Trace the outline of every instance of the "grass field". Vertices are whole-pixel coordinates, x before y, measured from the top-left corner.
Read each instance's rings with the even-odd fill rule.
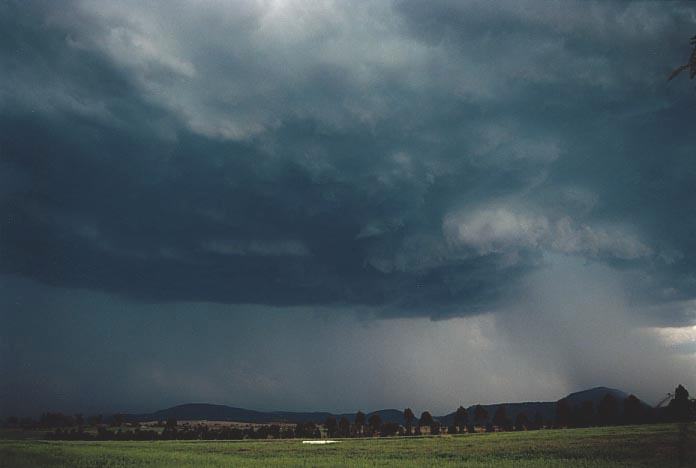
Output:
[[[417,466],[526,467],[533,466],[556,467],[581,467],[696,466],[696,427],[690,427],[686,458],[680,465],[678,456],[679,430],[675,424],[656,425],[479,434],[433,437],[374,439],[347,439],[331,445],[303,445],[300,440],[231,441],[81,442],[29,440],[0,440],[0,467],[186,466],[207,467],[228,466]]]

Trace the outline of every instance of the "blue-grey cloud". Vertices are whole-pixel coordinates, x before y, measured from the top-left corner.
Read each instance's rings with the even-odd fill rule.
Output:
[[[635,301],[684,301],[695,295],[691,206],[693,199],[694,141],[688,116],[696,98],[685,82],[665,82],[666,73],[688,53],[685,42],[695,25],[693,6],[687,4],[601,3],[442,3],[398,2],[348,6],[338,2],[311,7],[293,2],[194,5],[182,2],[165,9],[156,4],[71,2],[66,4],[7,2],[2,7],[0,116],[3,180],[2,272],[21,274],[50,284],[113,292],[146,301],[201,301],[279,305],[350,305],[374,307],[386,316],[419,314],[440,317],[488,310],[517,297],[521,278],[542,265],[545,253],[561,253],[610,264],[635,274]],[[684,322],[694,317],[665,314],[655,321]]]
[[[0,5],[0,412],[147,410],[194,399],[266,409],[324,409],[344,411],[408,404],[444,412],[463,403],[555,398],[584,386],[613,385],[655,400],[680,381],[691,385],[696,294],[695,223],[696,142],[692,119],[696,93],[685,76],[667,83],[666,76],[689,55],[688,39],[696,31],[696,8],[690,3],[616,2],[304,2],[298,1],[182,2],[9,1]]]

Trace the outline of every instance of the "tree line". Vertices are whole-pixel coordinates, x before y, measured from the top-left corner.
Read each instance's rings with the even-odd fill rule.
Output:
[[[608,392],[599,402],[596,408],[592,400],[573,405],[566,397],[555,404],[555,419],[546,421],[539,411],[531,417],[524,412],[518,412],[513,419],[508,414],[506,405],[497,405],[492,418],[484,406],[476,405],[469,411],[462,406],[457,409],[449,426],[444,426],[427,411],[422,412],[419,419],[409,407],[403,411],[404,425],[389,421],[384,422],[378,413],[366,414],[359,410],[352,421],[345,416],[338,418],[330,416],[321,422],[305,422],[294,424],[230,425],[180,424],[174,419],[159,422],[156,429],[144,427],[137,423],[125,424],[125,415],[117,414],[111,417],[108,424],[101,415],[85,418],[82,414],[70,415],[49,412],[42,414],[38,421],[13,417],[7,419],[5,426],[29,429],[55,429],[46,434],[47,438],[66,440],[187,440],[196,439],[219,440],[341,437],[383,437],[451,434],[478,432],[537,430],[547,428],[565,428],[664,422],[683,422],[696,420],[696,401],[689,397],[689,392],[680,384],[676,389],[668,405],[663,408],[653,408],[646,405],[632,394],[621,401]],[[94,426],[97,432],[86,429]]]

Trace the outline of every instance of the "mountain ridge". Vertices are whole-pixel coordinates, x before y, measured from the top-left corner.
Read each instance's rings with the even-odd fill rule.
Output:
[[[150,413],[124,415],[124,419],[130,422],[165,421],[170,418],[181,420],[230,421],[257,424],[280,423],[301,423],[308,422],[323,423],[329,415],[339,419],[345,416],[353,423],[356,413],[333,413],[326,411],[259,411],[219,404],[207,403],[186,403]],[[507,416],[514,419],[519,412],[525,412],[529,418],[533,418],[538,412],[544,420],[554,420],[556,401],[527,401],[529,402],[499,403],[481,405],[487,412],[489,421],[499,406],[505,405]],[[564,397],[573,405],[592,400],[595,407],[606,394],[610,394],[621,401],[630,395],[622,390],[601,386],[571,393]],[[373,414],[379,414],[383,422],[393,422],[404,425],[403,410],[391,409],[382,409],[366,413],[366,420]],[[444,425],[453,424],[455,411],[447,414],[433,417]],[[476,404],[466,408],[471,422]]]

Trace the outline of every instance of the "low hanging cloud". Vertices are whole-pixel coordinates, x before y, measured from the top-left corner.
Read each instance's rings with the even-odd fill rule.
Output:
[[[652,250],[629,232],[616,226],[604,227],[592,227],[586,224],[576,224],[568,215],[556,220],[550,220],[544,216],[518,212],[502,207],[494,207],[448,215],[443,222],[443,231],[450,244],[460,248],[469,249],[473,255],[508,254],[515,254],[523,249],[537,249],[549,252],[557,252],[576,255],[588,258],[634,260],[651,256]]]

